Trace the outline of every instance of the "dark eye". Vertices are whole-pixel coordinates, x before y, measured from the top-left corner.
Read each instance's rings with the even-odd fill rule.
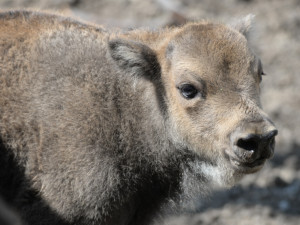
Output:
[[[178,88],[181,93],[182,96],[187,99],[191,99],[195,97],[198,93],[198,91],[193,85],[189,84],[184,84],[178,87]]]

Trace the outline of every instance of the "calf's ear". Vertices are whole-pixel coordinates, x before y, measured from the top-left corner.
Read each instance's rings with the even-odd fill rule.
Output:
[[[250,38],[250,34],[253,27],[255,15],[251,14],[249,14],[243,18],[233,22],[231,25],[233,28],[237,30],[242,34],[248,39]]]
[[[110,54],[113,60],[117,65],[120,69],[126,71],[126,72],[136,76],[143,76],[144,78],[152,80],[158,78],[160,75],[160,66],[157,59],[155,52],[146,45],[139,42],[121,39],[115,39],[110,41],[109,41],[108,45]]]

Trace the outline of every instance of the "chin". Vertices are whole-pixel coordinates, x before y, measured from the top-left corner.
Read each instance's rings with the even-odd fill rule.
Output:
[[[214,164],[204,161],[194,161],[189,163],[183,170],[183,174],[181,186],[182,187],[183,195],[189,199],[191,199],[207,195],[209,195],[211,191],[215,188],[229,188],[235,185],[239,181],[240,181],[245,174],[242,170],[238,170],[234,167],[228,162],[224,162],[224,160],[220,160]]]
[[[230,188],[237,184],[246,174],[246,170],[241,169],[237,169],[237,168],[232,166],[231,163],[225,161],[225,162],[220,160],[220,161],[216,166],[204,164],[202,167],[202,169],[204,173],[209,180],[212,186],[213,189],[213,187],[222,188]]]
[[[227,189],[232,187],[238,183],[245,175],[254,173],[258,171],[264,166],[265,160],[258,161],[250,163],[240,162],[234,158],[226,157],[222,157],[214,163],[209,162],[205,161],[197,160],[191,162],[183,168],[183,174],[181,186],[182,195],[180,199],[182,203],[191,201],[198,200],[204,196],[210,195],[212,191],[218,189],[223,188]]]

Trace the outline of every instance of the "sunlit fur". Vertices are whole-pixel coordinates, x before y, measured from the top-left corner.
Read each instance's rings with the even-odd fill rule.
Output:
[[[229,136],[236,129],[252,121],[261,121],[255,133],[275,129],[260,106],[257,67],[258,59],[249,48],[246,35],[249,29],[250,17],[232,27],[221,24],[208,22],[189,23],[182,27],[157,30],[135,30],[128,32],[107,31],[100,27],[60,16],[40,12],[14,11],[0,13],[0,124],[1,144],[0,175],[7,183],[1,182],[1,194],[19,213],[25,224],[62,224],[143,225],[150,224],[154,215],[167,203],[181,202],[199,195],[206,195],[213,185],[232,186],[245,174],[236,169],[225,155],[233,154]],[[191,82],[203,92],[201,96],[188,100],[183,98],[176,86],[183,82]]]

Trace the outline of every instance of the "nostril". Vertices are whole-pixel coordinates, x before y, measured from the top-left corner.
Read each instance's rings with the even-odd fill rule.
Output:
[[[254,151],[258,149],[259,144],[258,141],[259,143],[258,137],[251,135],[247,136],[249,137],[243,138],[238,139],[237,143],[236,144],[238,147],[248,151],[254,150]]]
[[[273,155],[274,151],[275,143],[275,137],[278,133],[278,132],[275,128],[274,130],[267,132],[263,134],[251,133],[242,133],[236,132],[234,136],[231,137],[234,139],[231,139],[234,146],[233,150],[236,156],[241,160],[248,163],[250,162],[254,162],[256,160],[264,160],[269,158]]]
[[[274,137],[270,140],[269,145],[269,147],[272,149],[276,148],[275,147],[275,137]]]
[[[275,138],[275,137],[278,133],[278,130],[274,130],[267,133],[268,134],[263,135],[262,139],[265,140],[269,141],[270,142],[274,142]]]

